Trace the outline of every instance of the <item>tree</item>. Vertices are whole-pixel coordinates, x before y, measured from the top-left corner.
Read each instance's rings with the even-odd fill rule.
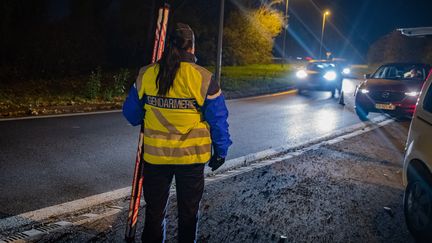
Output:
[[[281,12],[271,8],[271,6],[267,4],[263,4],[257,9],[246,9],[242,8],[231,12],[228,17],[224,32],[224,64],[239,65],[259,63],[267,63],[271,61],[274,42],[274,38],[281,32],[284,22],[283,16]]]
[[[393,62],[432,62],[432,55],[430,54],[432,50],[432,44],[431,39],[427,38],[418,38],[408,37],[401,35],[399,31],[395,31],[381,38],[373,44],[370,48],[368,52],[368,64],[379,64]]]

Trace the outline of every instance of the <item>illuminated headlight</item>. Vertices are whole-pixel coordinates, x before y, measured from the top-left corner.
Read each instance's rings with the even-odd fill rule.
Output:
[[[351,73],[351,69],[349,68],[344,68],[342,72],[343,72],[343,74],[347,75]]]
[[[419,92],[411,91],[413,92],[406,92],[405,94],[406,96],[415,97],[419,95],[421,93]]]
[[[360,91],[362,94],[366,94],[369,93],[369,90],[367,89],[362,88],[364,89],[360,89]]]
[[[325,73],[324,78],[328,81],[334,81],[337,77],[337,76],[336,72],[332,71],[327,71],[329,72]]]
[[[308,75],[305,70],[299,70],[296,74],[297,78],[302,79],[306,78]]]

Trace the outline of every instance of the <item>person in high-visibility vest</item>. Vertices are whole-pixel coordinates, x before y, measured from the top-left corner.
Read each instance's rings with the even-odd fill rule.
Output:
[[[132,125],[144,124],[144,141],[143,158],[145,162],[144,167],[144,175],[143,192],[146,203],[145,223],[142,238],[142,242],[163,242],[165,238],[166,212],[170,186],[175,175],[178,210],[178,236],[179,242],[192,242],[196,241],[197,216],[204,187],[204,169],[206,162],[214,170],[220,167],[225,161],[229,147],[232,143],[228,129],[228,112],[223,95],[218,83],[213,77],[212,73],[196,64],[194,34],[191,28],[186,24],[178,23],[168,38],[167,46],[160,61],[154,64],[141,68],[138,77],[123,106],[123,114]],[[213,156],[211,153],[213,146]]]

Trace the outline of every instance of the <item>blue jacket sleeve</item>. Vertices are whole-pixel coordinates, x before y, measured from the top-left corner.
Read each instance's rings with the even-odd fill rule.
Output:
[[[210,126],[211,137],[213,145],[214,150],[217,155],[224,158],[227,156],[228,148],[232,143],[229,132],[228,128],[229,126],[227,121],[228,115],[228,110],[226,106],[224,97],[225,96],[221,95],[214,99],[206,99],[202,108],[204,118]]]
[[[139,99],[139,95],[135,86],[135,84],[130,90],[128,95],[123,105],[123,113],[124,117],[128,120],[131,125],[136,126],[142,124],[144,117],[145,113],[144,106],[144,99]]]

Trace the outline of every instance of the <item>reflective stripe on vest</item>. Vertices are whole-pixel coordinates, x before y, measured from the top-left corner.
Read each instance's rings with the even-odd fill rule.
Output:
[[[204,103],[212,74],[205,69],[195,64],[182,62],[172,86],[166,96],[162,97],[157,94],[156,79],[158,71],[158,65],[153,65],[141,69],[140,76],[137,80],[137,87],[139,87],[139,97],[145,99],[145,104],[144,108],[146,111],[144,123],[144,160],[149,163],[156,164],[186,164],[205,163],[210,159],[211,153],[211,142],[208,124],[202,121],[202,115],[199,109]]]
[[[191,155],[197,155],[202,154],[209,153],[211,148],[207,145],[185,147],[181,148],[159,147],[152,146],[147,144],[144,144],[144,149],[145,153],[146,153],[156,156],[176,157],[181,157]]]

